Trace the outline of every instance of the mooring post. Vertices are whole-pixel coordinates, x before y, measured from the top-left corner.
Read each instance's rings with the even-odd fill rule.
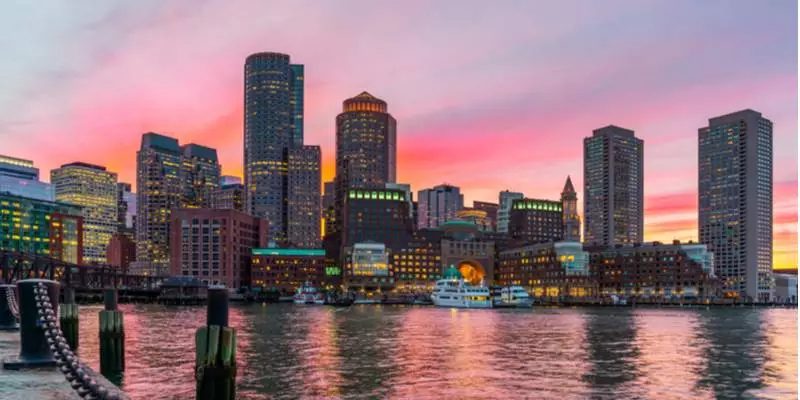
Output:
[[[39,317],[39,308],[49,308],[51,313],[53,309],[57,309],[59,299],[60,285],[54,281],[42,279],[29,279],[17,281],[17,287],[20,327],[20,339],[21,349],[18,357],[4,360],[3,364],[5,369],[16,369],[34,367],[48,367],[57,365],[46,338],[43,323]],[[50,300],[46,303],[41,297],[36,294],[35,290],[40,283],[44,285]]]
[[[78,307],[75,301],[75,292],[73,288],[69,287],[64,287],[64,303],[60,304],[59,309],[59,323],[65,339],[72,350],[73,351],[77,351],[79,344],[79,328]]]
[[[123,316],[122,312],[117,310],[118,294],[116,289],[106,289],[104,292],[104,310],[99,313],[100,364],[100,373],[107,376],[112,376],[124,371],[125,365],[124,331]]]
[[[0,331],[19,330],[19,325],[17,321],[18,317],[18,309],[17,296],[15,292],[15,285],[0,285]]]
[[[228,327],[228,293],[226,289],[209,289],[208,294],[207,317],[207,326],[199,328],[196,333],[196,362],[195,371],[197,400],[235,400],[236,358],[236,330]]]

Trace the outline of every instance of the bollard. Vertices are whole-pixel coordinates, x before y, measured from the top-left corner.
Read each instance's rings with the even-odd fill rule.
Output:
[[[20,319],[20,342],[21,348],[19,357],[4,360],[3,365],[5,369],[17,369],[29,367],[48,367],[57,365],[46,339],[42,325],[39,319],[39,307],[44,305],[42,299],[37,300],[34,290],[39,283],[43,283],[47,289],[52,309],[57,309],[60,289],[60,285],[55,281],[40,279],[28,279],[17,282],[18,303]],[[55,327],[55,322],[48,323]]]
[[[68,288],[64,288],[64,303],[60,304],[59,309],[59,321],[61,330],[67,343],[74,352],[77,351],[79,344],[79,312],[77,304],[75,302],[75,293],[73,288],[66,287]]]
[[[19,326],[17,319],[18,308],[17,305],[17,296],[15,293],[15,285],[0,285],[0,331],[18,330]]]
[[[117,310],[117,293],[116,289],[107,289],[104,294],[104,301],[105,309],[99,313],[100,362],[100,373],[107,377],[116,377],[120,372],[124,371],[125,365],[125,355],[123,313]]]
[[[209,289],[208,294],[207,317],[207,326],[199,328],[196,333],[196,362],[195,371],[197,400],[230,400],[235,399],[236,359],[236,330],[228,327],[228,293],[226,289]]]

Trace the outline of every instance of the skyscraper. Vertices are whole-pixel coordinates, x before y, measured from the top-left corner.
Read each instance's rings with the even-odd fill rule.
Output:
[[[418,192],[418,220],[417,229],[432,228],[436,228],[448,221],[456,219],[456,213],[463,208],[463,194],[460,193],[460,187],[447,184],[443,184],[430,189],[423,189]]]
[[[164,274],[168,271],[169,261],[169,223],[171,210],[180,207],[184,188],[181,171],[182,163],[182,152],[177,139],[150,132],[143,135],[140,149],[137,153],[137,187],[136,240],[137,251],[135,267],[132,266],[132,272],[154,275]]]
[[[634,136],[634,131],[611,125],[593,131],[593,136],[584,138],[584,242],[588,244],[610,245],[643,242],[643,191],[644,187],[643,174],[643,152],[644,142]]]
[[[396,180],[396,121],[388,112],[387,103],[366,92],[362,93],[343,102],[343,112],[336,117],[336,165],[335,188],[336,192],[335,207],[337,225],[336,229],[340,228],[344,220],[343,216],[345,198],[350,189],[384,189],[386,184]]]
[[[510,215],[513,201],[515,200],[524,198],[524,194],[507,190],[499,192],[499,205],[497,215],[497,233],[508,233],[509,229]]]
[[[134,220],[136,209],[136,194],[132,192],[131,184],[123,182],[119,182],[117,185],[117,217],[118,231],[123,231],[130,230],[131,233],[134,226]]]
[[[107,171],[105,167],[79,162],[74,162],[60,167],[51,171],[51,182],[55,189],[55,197],[58,202],[80,206],[83,219],[83,261],[90,262],[105,263],[107,248],[111,238],[117,231],[118,227],[117,192],[117,174]]]
[[[700,240],[714,255],[717,274],[722,278],[724,290],[730,291],[762,301],[770,300],[773,285],[772,278],[773,166],[772,122],[757,112],[749,109],[709,119],[708,127],[700,128],[698,132],[699,152],[699,177],[698,182],[699,214],[698,223]]]
[[[54,191],[51,184],[39,181],[39,169],[35,167],[33,161],[24,159],[0,155],[0,192],[29,198],[47,201],[55,201]]]
[[[524,199],[515,199],[512,203],[509,226],[509,235],[514,239],[520,240],[527,244],[536,243],[557,242],[563,240],[563,214],[562,203],[557,201],[522,198]]]
[[[580,242],[580,219],[577,208],[577,194],[574,188],[570,177],[568,176],[564,187],[561,194],[561,200],[563,212],[563,239],[567,241],[576,241]]]
[[[269,219],[270,239],[280,244],[286,244],[289,239],[288,225],[290,204],[293,200],[289,194],[289,154],[295,154],[288,149],[303,149],[304,66],[291,63],[289,55],[270,52],[250,54],[245,63],[244,179],[246,204],[244,210],[254,216]]]
[[[288,203],[286,224],[289,244],[293,247],[318,249],[321,245],[321,219],[320,208],[321,198],[320,194],[321,180],[321,151],[319,146],[302,146],[287,150],[288,169],[287,190]]]
[[[219,187],[220,179],[220,172],[221,168],[218,161],[216,150],[211,148],[195,144],[188,144],[181,147],[182,155],[182,172],[184,190],[181,207],[198,207],[207,208],[211,206],[211,201],[214,191]]]

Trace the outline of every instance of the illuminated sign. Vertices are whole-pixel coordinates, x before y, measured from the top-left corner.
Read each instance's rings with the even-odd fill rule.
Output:
[[[516,210],[527,210],[550,211],[557,212],[562,211],[562,205],[560,202],[541,200],[537,200],[524,199],[520,200],[514,200],[512,208]]]
[[[372,200],[378,200],[405,201],[405,194],[397,191],[373,190],[350,190],[348,194],[348,198],[360,200],[361,199]]]
[[[326,266],[325,271],[326,276],[340,276],[341,274],[341,269],[338,267],[327,267]]]

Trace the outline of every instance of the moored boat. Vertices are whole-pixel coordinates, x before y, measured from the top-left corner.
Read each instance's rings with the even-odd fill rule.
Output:
[[[304,284],[297,288],[293,300],[295,304],[314,304],[321,305],[325,303],[324,296],[312,285],[308,282],[305,282]]]
[[[475,286],[464,280],[459,271],[452,266],[443,274],[443,278],[437,281],[431,297],[433,304],[438,307],[459,308],[492,308],[491,294],[488,288],[482,284]]]
[[[504,287],[491,287],[493,308],[531,308],[533,304],[532,299],[527,291],[522,286],[508,286]]]

